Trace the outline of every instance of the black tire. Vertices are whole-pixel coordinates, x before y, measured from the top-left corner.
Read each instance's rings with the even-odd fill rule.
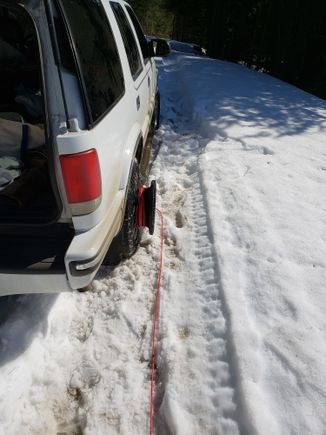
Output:
[[[160,116],[161,112],[160,99],[160,94],[158,91],[156,97],[156,102],[154,111],[155,121],[155,129],[158,130],[160,126]]]
[[[102,264],[113,266],[118,264],[122,260],[131,257],[136,251],[139,245],[141,235],[141,231],[137,223],[137,215],[139,196],[139,191],[141,184],[139,165],[137,159],[134,159],[132,170],[127,193],[127,200],[123,224],[121,230],[112,242],[109,250]]]

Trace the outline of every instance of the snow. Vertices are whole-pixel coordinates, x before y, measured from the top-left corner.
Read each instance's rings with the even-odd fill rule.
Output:
[[[157,434],[199,435],[224,434],[324,434],[326,425],[326,319],[325,315],[326,249],[325,185],[326,179],[326,103],[285,83],[235,64],[205,58],[172,53],[169,57],[158,60],[162,99],[162,126],[156,137],[156,158],[151,174],[158,182],[158,205],[165,215],[164,271],[157,342],[155,401],[155,425]],[[83,294],[33,295],[2,298],[0,304],[0,434],[143,434],[149,431],[150,356],[154,295],[159,259],[159,230],[151,237],[145,232],[139,249],[134,257],[113,270],[103,267],[96,278],[93,291]]]

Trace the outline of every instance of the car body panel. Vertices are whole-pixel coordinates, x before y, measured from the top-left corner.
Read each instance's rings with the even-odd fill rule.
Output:
[[[118,231],[122,216],[122,206],[124,199],[124,192],[119,192],[116,196],[115,200],[110,209],[108,209],[104,219],[97,225],[90,230],[77,234],[73,239],[69,247],[65,257],[65,261],[66,269],[70,285],[72,289],[77,289],[85,287],[92,281],[114,237]],[[83,273],[78,276],[71,274],[71,263],[86,263],[88,262],[94,263],[90,267],[91,271]]]

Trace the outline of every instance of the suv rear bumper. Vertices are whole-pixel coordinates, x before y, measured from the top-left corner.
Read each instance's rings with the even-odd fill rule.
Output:
[[[65,267],[60,270],[50,272],[45,270],[31,270],[27,273],[19,270],[13,271],[9,273],[0,273],[0,296],[4,296],[16,294],[43,293],[54,293],[79,289],[86,287],[92,282],[101,264],[114,237],[120,229],[124,196],[124,191],[119,191],[113,205],[100,223],[92,229],[80,234],[74,236],[69,246],[64,258]]]

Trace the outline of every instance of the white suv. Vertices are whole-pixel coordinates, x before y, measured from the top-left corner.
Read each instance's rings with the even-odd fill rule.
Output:
[[[133,254],[139,242],[139,227],[147,225],[153,232],[153,216],[155,212],[155,198],[154,185],[140,197],[141,188],[148,176],[152,137],[159,118],[159,96],[153,46],[147,42],[136,17],[129,5],[120,0],[0,0],[0,170],[12,172],[12,182],[0,186],[0,295],[41,292],[53,292],[85,288],[90,284],[103,261],[113,262]],[[12,139],[10,146],[4,142],[6,137]]]

